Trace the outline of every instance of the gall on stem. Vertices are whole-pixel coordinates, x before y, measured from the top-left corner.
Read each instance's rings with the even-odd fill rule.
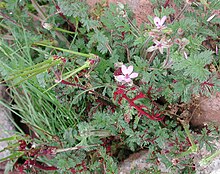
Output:
[[[156,113],[155,115],[154,111],[153,113],[154,109],[150,110],[153,112],[151,114],[146,112],[145,110],[149,110],[147,106],[143,105],[139,105],[135,104],[135,101],[141,99],[146,98],[146,95],[141,92],[135,96],[135,97],[131,99],[127,96],[128,90],[127,92],[124,85],[120,86],[119,85],[117,89],[114,93],[114,99],[115,101],[118,96],[118,104],[122,104],[122,100],[124,99],[129,103],[130,107],[131,107],[135,108],[138,112],[139,116],[146,115],[149,119],[157,121],[162,121],[164,117],[160,117],[161,115],[160,113]],[[137,89],[134,87],[130,89],[133,90]]]

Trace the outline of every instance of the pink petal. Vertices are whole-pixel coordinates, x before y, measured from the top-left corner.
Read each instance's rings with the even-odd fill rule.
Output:
[[[128,83],[132,81],[131,78],[125,78],[124,81]]]
[[[132,73],[129,77],[131,78],[135,78],[138,77],[138,73],[134,73],[136,72]]]
[[[120,76],[115,76],[115,79],[119,82],[121,82],[125,80],[125,76],[123,75],[118,75]]]
[[[184,54],[185,59],[188,59],[188,56],[186,52],[185,51],[183,52]]]
[[[157,49],[155,46],[152,46],[148,48],[147,51],[147,52],[151,52]]]
[[[156,26],[160,26],[160,23],[161,21],[159,17],[154,17],[154,22]]]
[[[122,72],[124,75],[130,75],[131,74],[133,70],[133,66],[129,66],[128,68],[124,65],[121,66]]]
[[[167,18],[166,16],[163,16],[161,20],[160,21],[160,25],[162,26]]]
[[[157,45],[161,44],[161,42],[157,40],[153,40],[153,42]]]
[[[159,47],[159,51],[162,55],[163,53],[163,47]]]
[[[125,75],[127,71],[127,67],[124,65],[122,65],[121,68],[122,73]]]
[[[127,69],[127,73],[125,73],[130,75],[133,71],[133,66],[131,64]]]

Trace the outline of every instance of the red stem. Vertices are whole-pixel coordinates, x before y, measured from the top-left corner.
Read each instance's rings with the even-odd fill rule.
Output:
[[[28,165],[32,165],[40,169],[50,171],[56,170],[59,168],[52,166],[42,165],[36,161],[34,160],[30,160],[26,161]]]
[[[170,1],[171,0],[166,0],[166,1],[163,6],[165,8],[169,5]]]
[[[130,99],[125,95],[127,94],[123,94],[122,97],[126,99],[132,107],[133,107],[142,115],[144,115],[153,120],[156,120],[161,121],[163,118],[156,117],[152,115],[149,114],[143,110],[138,106]]]
[[[72,28],[73,32],[76,32],[76,28],[74,24],[70,22],[70,20],[66,18],[66,17],[61,11],[60,13],[60,8],[56,3],[55,5],[55,1],[54,3],[55,7],[59,13],[58,14],[68,23],[71,28]]]
[[[207,85],[213,87],[214,85],[215,84],[211,83],[204,81],[206,82],[204,82],[200,85]]]
[[[87,88],[82,85],[74,83],[69,82],[64,80],[61,80],[61,83],[64,84],[72,86],[77,87],[84,90],[89,90]],[[109,98],[103,95],[102,95],[95,91],[91,90],[87,91],[91,93],[92,93],[97,96],[111,103],[111,105],[112,105],[115,107],[115,105],[113,105],[111,101]]]

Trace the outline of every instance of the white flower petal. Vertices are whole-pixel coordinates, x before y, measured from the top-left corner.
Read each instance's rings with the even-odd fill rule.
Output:
[[[121,68],[123,74],[126,75],[128,73],[126,73],[128,68],[124,65],[122,65]]]
[[[169,45],[164,45],[163,43],[162,47],[165,48],[169,48],[171,46]]]
[[[162,27],[164,23],[167,18],[166,16],[163,16],[161,20],[160,19],[160,24]]]
[[[183,52],[185,59],[188,59],[188,56],[186,52],[185,51]]]
[[[124,81],[128,83],[132,81],[131,78],[125,78]]]
[[[152,41],[157,45],[161,44],[161,42],[155,39],[155,40]]]
[[[126,74],[130,75],[133,71],[133,66],[131,64],[127,69],[127,70]]]
[[[136,72],[132,73],[129,77],[131,78],[135,78],[138,77],[138,73],[134,73]]]
[[[152,46],[148,48],[147,51],[147,52],[151,52],[157,49],[155,46]]]
[[[214,14],[208,18],[207,21],[208,22],[212,20],[216,15],[217,14]]]
[[[160,26],[160,18],[158,17],[154,17],[154,22],[156,26]]]
[[[162,55],[163,53],[163,47],[159,47],[159,51]]]
[[[121,82],[125,80],[125,76],[123,75],[117,75],[119,76],[115,76],[115,79],[119,82]]]

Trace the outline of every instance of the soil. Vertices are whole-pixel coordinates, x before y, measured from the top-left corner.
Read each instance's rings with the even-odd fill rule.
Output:
[[[220,125],[220,92],[214,94],[210,97],[200,96],[196,101],[196,106],[192,113],[191,125],[195,127],[201,127],[207,124],[208,123],[213,123],[219,125]]]
[[[153,15],[153,6],[150,2],[150,0],[107,0],[107,4],[120,2],[124,4],[128,4],[130,8],[131,8],[133,12],[138,25],[139,25],[144,22],[147,22],[148,20],[147,15]],[[91,6],[93,7],[95,4],[100,2],[100,0],[87,0],[87,3]]]

